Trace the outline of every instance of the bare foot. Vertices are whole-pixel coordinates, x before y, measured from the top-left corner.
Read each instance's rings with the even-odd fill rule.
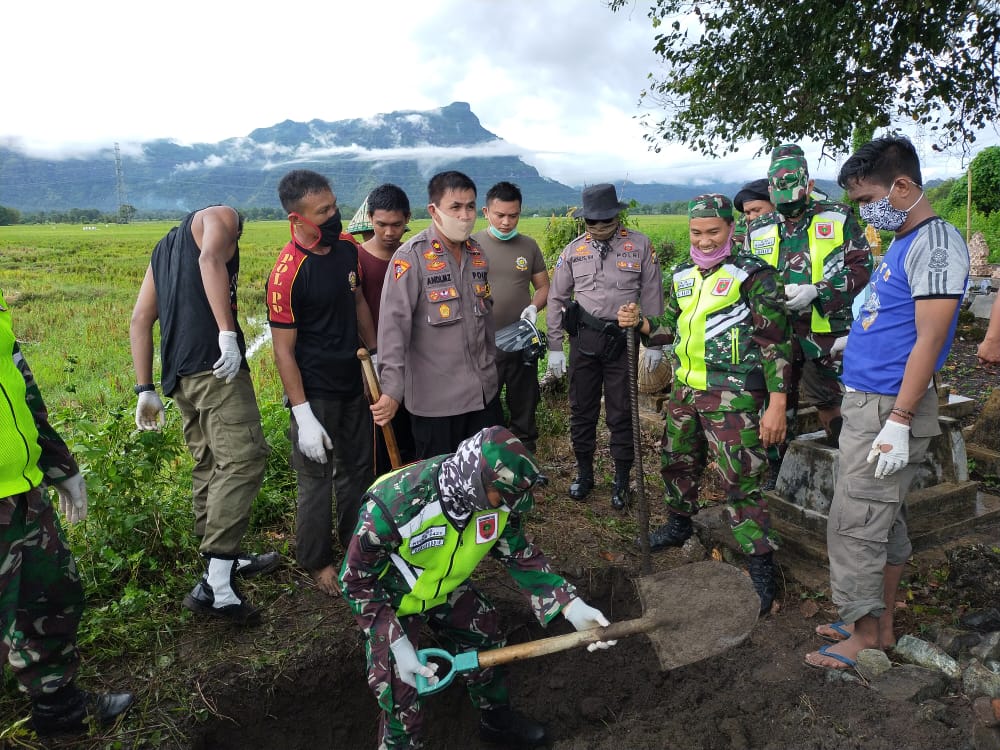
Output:
[[[314,581],[319,589],[330,596],[340,596],[340,590],[337,581],[337,574],[336,569],[331,564],[319,570],[316,570],[311,572]]]
[[[815,629],[816,634],[832,642],[841,642],[850,637],[854,631],[854,624],[840,621],[818,625]],[[879,640],[878,649],[890,649],[894,647],[896,642],[893,619],[884,616],[879,619]]]
[[[815,667],[844,670],[854,667],[857,656],[863,649],[878,648],[878,644],[864,640],[856,635],[843,641],[824,645],[816,651],[808,653],[805,657],[806,664]]]

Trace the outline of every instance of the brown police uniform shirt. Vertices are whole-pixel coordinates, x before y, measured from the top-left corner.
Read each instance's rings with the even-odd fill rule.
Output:
[[[639,302],[642,313],[647,316],[663,315],[664,304],[661,268],[647,236],[621,226],[609,241],[611,249],[602,261],[598,248],[588,233],[578,237],[568,244],[560,254],[552,274],[547,304],[548,350],[561,352],[564,333],[562,326],[564,308],[574,297],[584,310],[598,318],[611,321],[616,320],[619,307],[627,302]]]
[[[433,225],[412,238],[396,251],[390,263],[382,293],[378,331],[379,367],[382,390],[397,401],[405,401],[408,412],[425,417],[453,416],[483,409],[498,392],[498,378],[495,362],[495,331],[488,279],[489,263],[479,246],[471,240],[465,244],[459,264],[437,236]]]
[[[472,238],[478,243],[489,261],[490,292],[494,303],[493,314],[495,325],[498,330],[518,320],[525,307],[531,304],[532,296],[530,281],[533,276],[546,271],[545,262],[541,251],[535,239],[520,234],[507,242],[495,238],[487,229],[474,234]]]

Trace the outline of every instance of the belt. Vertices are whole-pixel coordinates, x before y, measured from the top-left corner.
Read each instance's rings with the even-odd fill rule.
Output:
[[[608,325],[618,328],[617,320],[613,321],[603,319],[596,317],[581,306],[579,307],[580,319],[580,323],[586,327],[599,332],[606,333]]]

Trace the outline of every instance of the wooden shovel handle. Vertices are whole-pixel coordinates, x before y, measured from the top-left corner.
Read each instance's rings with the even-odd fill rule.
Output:
[[[553,653],[601,641],[614,640],[636,634],[648,632],[662,625],[662,619],[650,617],[644,617],[635,619],[616,622],[608,626],[540,639],[520,644],[478,652],[479,668],[485,668]]]
[[[360,348],[357,352],[357,356],[360,361],[371,403],[374,404],[381,397],[381,391],[378,379],[368,349]],[[381,427],[391,463],[393,469],[400,468],[402,464],[400,454],[391,423],[387,423]]]

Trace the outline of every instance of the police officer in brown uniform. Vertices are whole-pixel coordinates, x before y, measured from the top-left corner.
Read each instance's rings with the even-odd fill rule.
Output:
[[[479,245],[469,239],[476,219],[476,187],[469,177],[451,170],[433,176],[428,185],[429,211],[433,224],[406,242],[392,256],[382,294],[378,327],[379,361],[382,395],[371,408],[375,423],[383,425],[391,420],[402,400],[409,409],[417,460],[455,451],[459,443],[485,427],[502,423],[495,355],[495,332],[488,280],[489,264]]]
[[[645,315],[661,315],[664,308],[661,269],[647,236],[620,225],[619,214],[626,206],[618,201],[612,184],[598,184],[583,189],[581,213],[588,231],[571,242],[560,254],[553,272],[547,303],[548,369],[559,377],[567,371],[562,339],[565,331],[570,341],[569,370],[570,379],[571,435],[578,473],[569,489],[570,498],[584,500],[594,485],[593,460],[596,444],[596,430],[603,387],[607,425],[611,433],[610,451],[615,464],[615,478],[611,503],[618,510],[628,506],[630,473],[634,460],[625,335],[617,326],[617,311],[622,304],[638,301]],[[660,348],[646,348],[643,366],[654,369],[663,355]]]

